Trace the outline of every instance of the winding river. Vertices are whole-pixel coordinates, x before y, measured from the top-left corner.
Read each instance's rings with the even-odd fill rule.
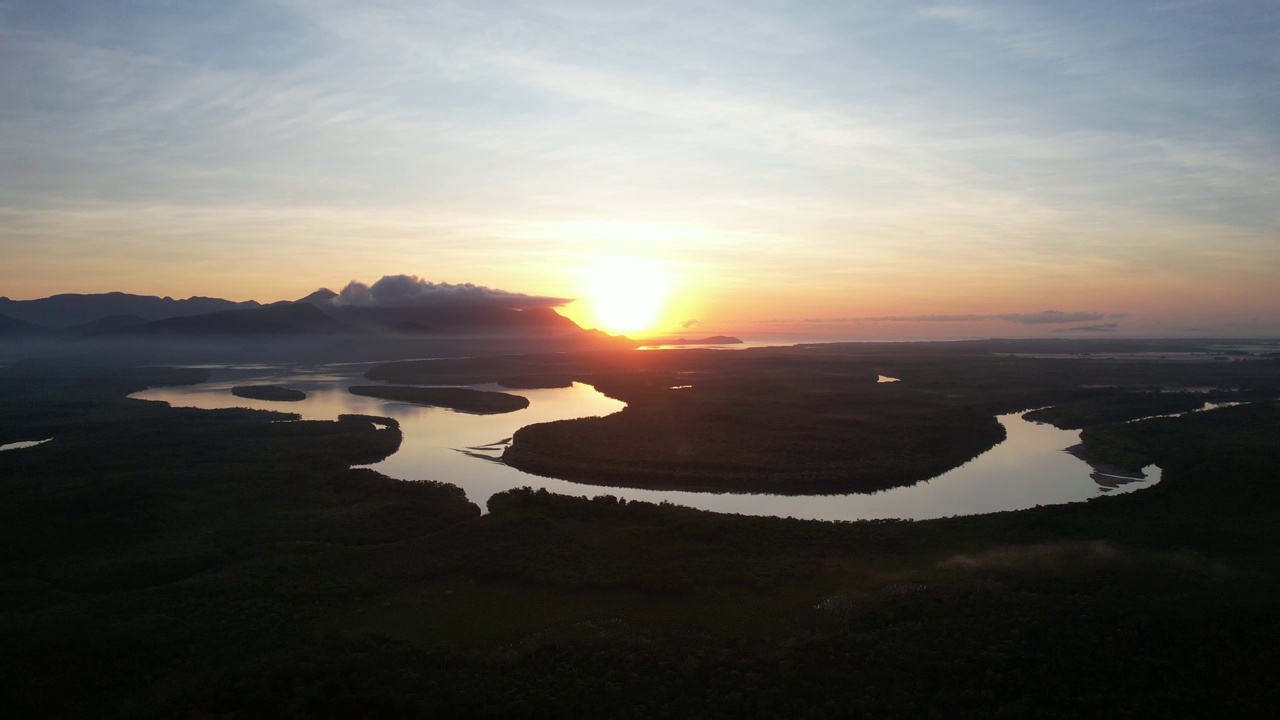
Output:
[[[668,491],[594,486],[526,474],[499,462],[500,454],[518,428],[537,422],[611,414],[625,406],[580,383],[564,389],[509,390],[492,385],[473,386],[525,396],[531,401],[527,409],[500,415],[475,415],[354,395],[346,391],[352,384],[369,384],[362,376],[368,364],[298,368],[275,366],[235,366],[215,368],[211,381],[199,385],[155,388],[132,394],[134,398],[167,402],[174,406],[205,408],[249,407],[301,414],[303,419],[330,420],[345,413],[387,416],[398,420],[404,437],[400,449],[386,460],[367,466],[385,475],[406,480],[438,480],[461,486],[470,500],[484,509],[489,496],[518,486],[542,487],[553,493],[588,497],[607,494],[626,499],[676,504],[718,512],[825,520],[854,520],[891,518],[922,519],[1023,509],[1040,505],[1067,503],[1144,488],[1160,481],[1160,469],[1150,465],[1141,479],[1105,475],[1063,450],[1080,442],[1078,433],[1023,420],[1020,412],[997,417],[1008,433],[1006,441],[964,465],[916,485],[867,494],[796,496]],[[246,399],[231,395],[232,385],[273,384],[305,391],[308,398],[298,402],[275,402]]]

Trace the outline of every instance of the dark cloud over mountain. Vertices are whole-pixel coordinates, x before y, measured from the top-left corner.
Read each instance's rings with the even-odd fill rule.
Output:
[[[344,289],[329,301],[336,306],[371,308],[399,308],[461,306],[478,307],[500,307],[520,309],[560,307],[572,301],[571,299],[533,296],[470,284],[432,283],[413,275],[387,275],[370,285],[353,280]]]

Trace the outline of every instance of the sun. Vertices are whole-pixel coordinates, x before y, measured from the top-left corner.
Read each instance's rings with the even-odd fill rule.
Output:
[[[586,306],[582,309],[589,314],[595,327],[613,334],[634,334],[654,330],[661,319],[670,289],[670,276],[661,265],[651,260],[639,258],[604,258],[589,267],[583,277],[583,296],[578,300]]]

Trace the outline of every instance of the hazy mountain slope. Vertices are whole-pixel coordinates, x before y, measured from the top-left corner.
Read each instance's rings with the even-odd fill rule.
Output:
[[[61,294],[41,299],[16,301],[0,297],[0,313],[17,322],[67,331],[74,335],[116,334],[124,330],[130,334],[252,334],[266,332],[334,332],[342,329],[341,325],[376,333],[402,333],[408,328],[443,335],[488,336],[552,336],[580,334],[584,329],[549,307],[514,307],[497,304],[450,304],[404,307],[366,307],[334,303],[336,292],[322,288],[294,302],[284,301],[265,305],[255,301],[237,302],[216,298],[196,297],[180,300],[116,292],[100,294]],[[222,313],[272,309],[276,310],[267,314],[226,315]],[[220,317],[186,323],[180,320],[212,315]],[[301,306],[312,308],[320,314],[294,309]],[[18,330],[7,330],[13,336]]]
[[[50,329],[31,323],[5,316],[0,314],[0,338],[16,338],[43,337],[54,333]]]
[[[190,337],[213,336],[276,335],[317,335],[341,333],[350,329],[310,304],[297,303],[224,311],[195,316],[170,318],[123,329],[113,334],[139,335],[152,337],[175,336]]]
[[[65,334],[82,337],[99,335],[118,331],[127,328],[139,326],[148,323],[146,319],[134,314],[125,314],[121,315],[112,315],[64,329]]]
[[[497,306],[455,306],[387,308],[342,306],[330,304],[320,304],[326,313],[349,325],[375,331],[382,331],[412,327],[429,328],[433,332],[443,334],[519,336],[545,336],[576,334],[584,331],[576,323],[560,315],[550,308],[532,308],[520,309]]]
[[[88,323],[112,316],[134,315],[149,321],[197,315],[228,310],[260,307],[259,302],[249,301],[240,303],[217,298],[195,297],[179,300],[168,297],[143,296],[119,292],[98,294],[60,294],[41,299],[17,301],[0,297],[0,313],[14,319],[53,328],[67,328]]]

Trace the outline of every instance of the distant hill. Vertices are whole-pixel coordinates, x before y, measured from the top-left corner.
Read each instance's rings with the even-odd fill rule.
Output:
[[[542,336],[575,335],[584,332],[582,328],[550,307],[516,307],[501,303],[481,302],[447,303],[387,307],[381,306],[373,307],[337,303],[338,294],[326,288],[321,288],[296,302],[313,305],[327,314],[352,327],[375,333],[391,332],[402,335],[467,336]]]
[[[307,303],[319,306],[326,305],[339,294],[326,288],[321,288],[307,296],[296,301],[300,303]]]
[[[236,302],[216,298],[198,297],[176,300],[170,297],[141,296],[118,292],[99,294],[61,294],[41,299],[17,301],[0,296],[0,315],[32,324],[61,329],[82,325],[114,316],[133,315],[147,321],[198,315],[235,309],[245,309],[261,307],[256,301]]]
[[[52,330],[35,324],[0,315],[0,338],[24,338],[43,337],[55,334]]]
[[[390,330],[397,333],[407,335],[431,335],[439,333],[437,329],[420,323],[405,321],[391,326]]]
[[[306,303],[289,303],[254,308],[230,310],[186,317],[175,317],[124,328],[112,333],[152,337],[164,337],[282,335],[316,335],[341,333],[350,329],[314,306]]]
[[[698,339],[687,339],[683,338],[667,339],[659,339],[646,341],[646,345],[650,346],[667,345],[717,345],[742,344],[744,341],[736,337],[728,336],[719,335]]]
[[[550,307],[516,307],[506,303],[483,300],[399,307],[371,307],[340,304],[338,294],[324,287],[298,300],[263,304],[256,301],[236,302],[217,298],[193,297],[181,300],[116,292],[97,294],[61,294],[41,299],[16,301],[0,297],[0,338],[101,339],[132,337],[175,337],[269,335],[318,335],[348,333],[404,339],[494,338],[561,339],[606,336],[599,332],[585,330]]]
[[[521,309],[489,305],[461,306],[457,305],[393,308],[353,307],[324,302],[317,305],[326,313],[346,324],[374,332],[421,332],[427,328],[432,334],[447,335],[549,336],[583,333],[583,329],[551,308],[533,308]]]
[[[64,332],[71,335],[80,336],[95,336],[145,324],[147,320],[137,315],[129,314],[108,316],[82,324],[66,328]]]

